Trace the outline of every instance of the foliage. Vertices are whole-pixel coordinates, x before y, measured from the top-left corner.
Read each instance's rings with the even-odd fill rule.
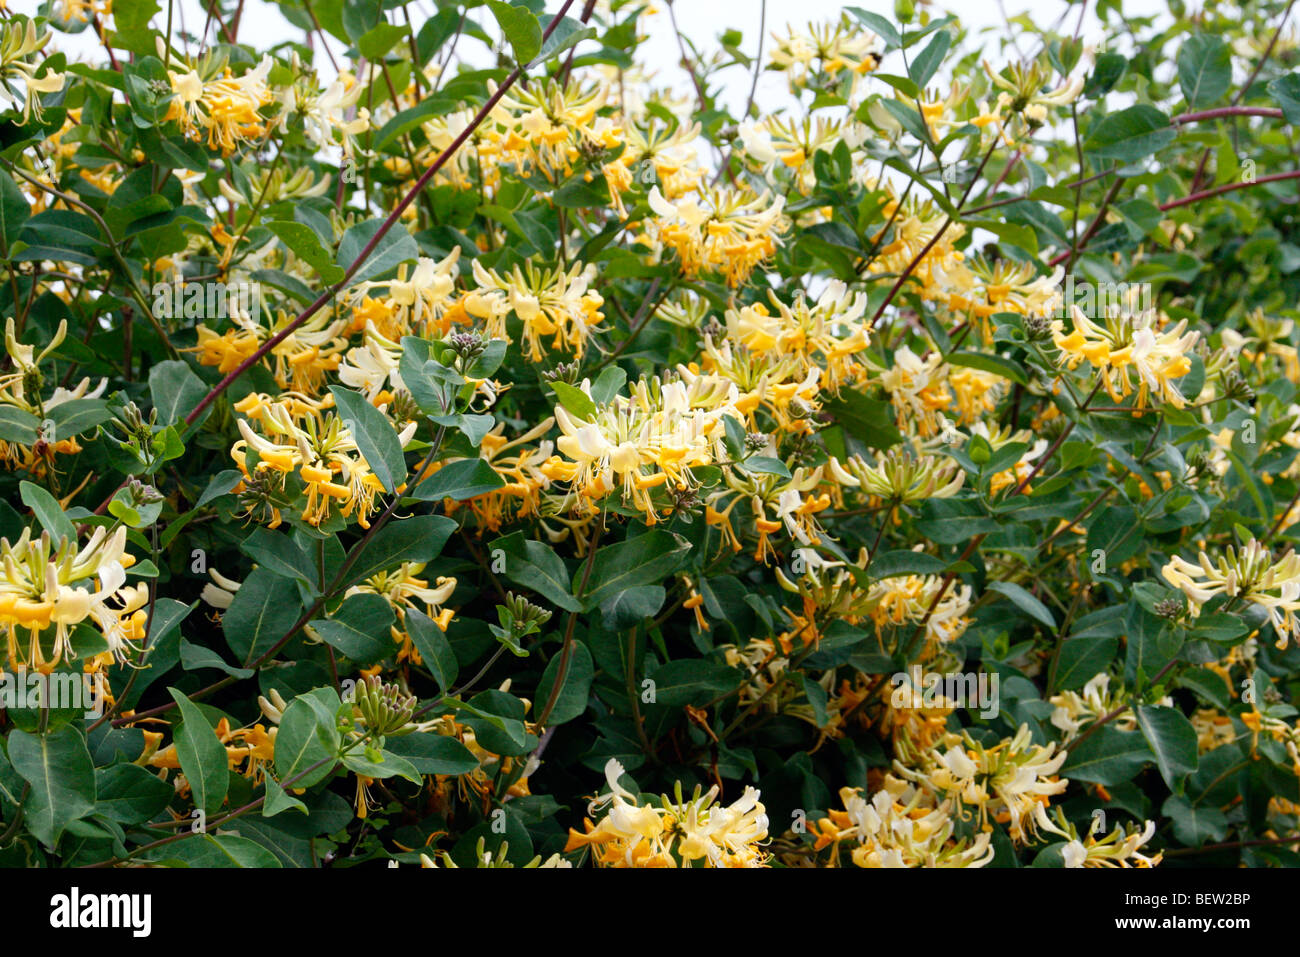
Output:
[[[848,7],[837,21],[756,34],[677,38],[692,84],[685,97],[655,80],[640,49],[647,28],[676,30],[672,2],[444,2],[425,20],[399,2],[278,0],[303,41],[259,49],[234,2],[215,2],[206,41],[182,35],[156,0],[47,0],[34,18],[7,12],[0,37],[0,302],[7,325],[0,393],[0,615],[7,637],[0,763],[0,860],[12,865],[348,866],[385,858],[437,866],[1147,866],[1163,862],[1293,866],[1300,796],[1300,557],[1300,372],[1295,329],[1300,263],[1293,150],[1300,113],[1297,45],[1281,0],[1133,18],[1111,1],[1052,25],[1018,17],[1004,40],[971,35],[956,16]],[[766,70],[785,75],[789,106],[727,103]],[[56,52],[60,37],[90,30],[103,41],[94,63]],[[326,34],[348,49],[341,73],[320,61]]]

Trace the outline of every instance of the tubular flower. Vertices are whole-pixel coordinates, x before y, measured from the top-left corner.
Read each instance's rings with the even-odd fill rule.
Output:
[[[1155,822],[1147,820],[1141,825],[1116,826],[1114,830],[1099,840],[1091,831],[1082,842],[1076,835],[1062,850],[1065,868],[1148,868],[1157,866],[1163,858],[1162,852],[1153,855],[1140,853],[1140,849],[1155,835],[1156,827]]]
[[[935,456],[910,454],[900,446],[893,448],[882,454],[878,462],[870,466],[861,456],[853,455],[842,464],[832,458],[829,468],[832,475],[838,476],[842,484],[859,488],[874,500],[903,505],[934,499],[951,498],[964,486],[965,472],[952,460],[941,460]]]
[[[1173,382],[1191,371],[1190,353],[1199,338],[1199,332],[1185,332],[1186,320],[1179,321],[1172,329],[1160,330],[1155,310],[1137,311],[1132,307],[1138,290],[1135,286],[1133,299],[1121,306],[1109,308],[1104,326],[1094,323],[1076,306],[1071,306],[1074,329],[1067,335],[1060,320],[1052,321],[1053,339],[1061,354],[1060,361],[1067,369],[1074,369],[1085,360],[1098,370],[1107,393],[1117,403],[1136,392],[1136,408],[1145,408],[1150,395],[1178,410],[1185,406],[1185,398]]]
[[[334,135],[336,131],[340,134],[340,145],[344,157],[353,157],[355,150],[355,138],[369,128],[370,111],[364,107],[356,107],[364,88],[351,73],[343,72],[324,90],[320,90],[314,76],[306,78],[284,89],[279,97],[283,107],[279,120],[280,129],[286,129],[290,118],[301,116],[307,137],[318,146],[323,148],[335,145]],[[355,114],[349,119],[349,113]]]
[[[845,13],[838,21],[808,24],[806,30],[801,31],[788,26],[784,35],[772,33],[775,45],[769,56],[770,68],[786,72],[791,91],[797,93],[807,87],[815,85],[819,77],[824,76],[834,80],[845,74],[857,78],[877,68],[884,47],[877,36],[856,23]]]
[[[604,314],[599,311],[605,300],[589,286],[596,277],[596,266],[577,263],[567,270],[563,268],[545,269],[528,262],[522,269],[518,265],[505,277],[485,268],[476,259],[472,268],[479,289],[466,297],[465,308],[470,315],[485,321],[489,337],[510,340],[507,330],[507,319],[512,315],[522,323],[524,344],[532,360],[539,363],[547,355],[541,343],[543,337],[552,336],[551,349],[573,352],[578,359],[585,354],[589,332],[603,320]]]
[[[1065,270],[1059,266],[1050,275],[1037,275],[1033,264],[1001,260],[990,263],[980,254],[966,260],[944,263],[936,273],[936,282],[946,290],[946,305],[952,312],[978,322],[986,343],[993,338],[987,319],[995,313],[1014,313],[1024,316],[1049,316],[1056,312],[1061,301],[1060,285]]]
[[[338,369],[347,345],[344,321],[330,318],[327,313],[321,312],[306,321],[273,347],[262,361],[269,366],[277,384],[283,389],[311,393],[318,391],[324,383],[327,373]],[[231,372],[256,353],[263,343],[290,325],[294,318],[282,310],[277,310],[275,320],[265,327],[256,315],[232,315],[232,328],[219,335],[204,324],[197,325],[198,344],[187,351],[198,351],[200,364],[216,367],[223,374]]]
[[[1050,796],[1062,793],[1069,782],[1056,776],[1067,756],[1055,743],[1044,746],[1033,745],[1028,725],[1021,725],[1016,734],[989,748],[965,734],[949,734],[946,739],[947,750],[940,753],[936,748],[920,756],[919,770],[913,770],[896,759],[895,770],[910,780],[923,783],[965,807],[977,809],[981,830],[991,831],[990,817],[1010,823],[1009,834],[1016,844],[1033,843],[1040,839],[1040,831],[1055,833],[1067,838],[1071,836],[1050,819],[1046,812]]]
[[[242,438],[233,445],[231,455],[243,473],[246,487],[255,480],[248,463],[248,451],[257,453],[256,476],[273,476],[277,490],[287,492],[286,479],[293,473],[301,483],[302,520],[317,527],[336,512],[346,518],[354,515],[362,528],[369,528],[368,517],[374,510],[375,496],[385,488],[372,471],[340,416],[288,398],[268,403],[254,393],[236,405],[236,409],[255,419],[262,431],[255,431],[246,417],[237,421]],[[411,422],[397,437],[404,447],[414,435],[417,423]]]
[[[177,121],[186,137],[197,140],[206,132],[208,147],[229,156],[239,144],[260,141],[267,134],[267,121],[260,113],[261,108],[273,102],[275,98],[266,83],[273,62],[268,55],[257,66],[236,79],[227,67],[221,76],[205,79],[194,69],[184,70],[168,69],[172,91],[175,95],[165,119]]]
[[[659,519],[652,497],[655,488],[681,493],[699,487],[691,469],[711,464],[724,431],[722,417],[730,408],[715,403],[710,395],[692,385],[655,379],[638,382],[627,397],[618,395],[585,418],[577,418],[562,405],[555,407],[555,417],[562,433],[555,446],[565,459],[553,455],[540,469],[550,479],[566,482],[587,501],[577,511],[589,511],[591,502],[619,490],[625,502],[641,510],[651,525]],[[590,384],[584,380],[581,389],[590,399]]]
[[[389,339],[397,341],[404,335],[430,336],[435,330],[442,335],[450,329],[451,319],[447,316],[455,301],[455,282],[459,274],[460,247],[456,246],[441,261],[421,256],[409,276],[406,264],[398,267],[397,277],[389,280],[362,282],[353,289],[353,320],[350,331],[361,331],[369,320]],[[377,297],[372,294],[382,289],[386,295]]]
[[[980,868],[990,863],[995,855],[989,832],[982,832],[971,838],[956,838],[951,801],[937,802],[933,791],[886,774],[883,788],[866,800],[859,788],[841,787],[839,794],[844,810],[832,810],[813,827],[815,852],[830,846],[829,867],[840,867],[841,844],[848,847],[851,864],[861,868],[907,868],[928,867],[951,868]]]
[[[1220,593],[1232,600],[1240,599],[1264,610],[1277,635],[1277,647],[1283,650],[1291,639],[1300,639],[1300,621],[1295,614],[1300,608],[1300,557],[1291,548],[1279,559],[1274,561],[1269,550],[1253,537],[1239,552],[1230,545],[1214,564],[1203,550],[1196,565],[1176,555],[1162,568],[1161,573],[1167,582],[1186,596],[1191,614],[1196,617],[1205,603]]]
[[[970,621],[966,616],[971,604],[972,590],[969,585],[943,587],[943,577],[936,575],[908,575],[882,579],[872,584],[868,599],[868,612],[876,626],[878,634],[886,627],[925,622],[927,638],[945,644],[953,642],[964,633]],[[931,610],[935,597],[942,591],[943,596]]]
[[[1114,714],[1110,720],[1113,727],[1122,730],[1133,730],[1137,727],[1135,715],[1129,703],[1129,694],[1122,688],[1110,689],[1111,676],[1105,671],[1094,676],[1078,691],[1065,691],[1051,697],[1048,702],[1056,707],[1051,716],[1051,723],[1063,732],[1065,743],[1075,737],[1081,728],[1104,715]],[[1172,699],[1167,697],[1156,703],[1163,705],[1172,705]]]
[[[38,95],[58,92],[63,89],[66,75],[46,68],[36,56],[49,42],[51,35],[50,31],[38,32],[35,20],[23,18],[6,21],[0,31],[0,81],[19,80],[25,87],[26,93],[22,101],[22,121],[25,126],[33,116],[39,122],[43,117],[43,110]],[[19,98],[7,82],[0,82],[0,96],[18,106]],[[39,78],[36,73],[44,73]]]
[[[125,551],[127,529],[121,526],[111,535],[100,525],[83,545],[69,539],[55,544],[47,531],[34,539],[28,527],[14,543],[0,538],[0,624],[6,627],[8,660],[11,668],[29,667],[48,673],[63,660],[77,657],[70,640],[73,627],[85,621],[97,626],[117,663],[126,663],[140,650],[148,591],[146,587],[127,586],[125,569],[135,562]],[[23,630],[27,641],[25,652],[21,642]]]
[[[769,293],[775,314],[761,303],[727,311],[727,338],[755,354],[780,359],[789,357],[795,360],[794,374],[802,378],[815,369],[821,372],[821,384],[828,392],[837,393],[843,384],[865,380],[868,369],[861,355],[869,345],[870,327],[864,317],[868,300],[863,293],[850,294],[842,281],[834,280],[811,306],[800,294],[790,307]]]
[[[618,783],[625,770],[615,758],[606,763],[605,774],[609,791],[588,804],[589,816],[609,807],[598,824],[587,818],[584,833],[571,828],[565,852],[590,847],[596,865],[607,867],[766,867],[767,855],[759,847],[767,837],[768,820],[757,789],[747,786],[740,799],[728,806],[716,804],[717,786],[702,794],[698,786],[689,801],[684,799],[678,783],[674,800],[662,795],[659,806],[640,803],[638,796]]]
[[[732,288],[745,283],[755,268],[775,252],[779,236],[788,226],[782,215],[784,197],[772,199],[768,191],[759,196],[749,189],[711,189],[696,197],[687,197],[674,201],[667,200],[657,186],[651,189],[648,201],[657,218],[648,221],[646,239],[652,244],[670,247],[677,253],[684,277],[695,278],[703,272],[721,272]]]

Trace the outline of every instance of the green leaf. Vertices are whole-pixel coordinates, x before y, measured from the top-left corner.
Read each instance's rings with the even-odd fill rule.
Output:
[[[998,375],[1022,385],[1028,385],[1028,377],[1023,367],[1017,362],[1003,356],[964,350],[949,353],[945,358],[947,362],[952,365],[973,368]]]
[[[149,820],[161,813],[175,795],[175,790],[169,782],[154,775],[145,768],[132,764],[123,763],[104,768],[95,768],[96,795],[94,811],[122,825],[137,825]]]
[[[566,16],[561,18],[552,30],[551,25],[554,19],[553,15],[543,14],[538,19],[543,32],[551,28],[551,33],[545,40],[539,52],[528,65],[531,66],[549,59],[570,48],[579,42],[597,35],[594,28],[584,26],[580,21]]]
[[[376,761],[356,752],[345,754],[341,759],[344,767],[358,774],[380,779],[392,777],[401,777],[418,785],[422,783],[421,776],[412,763],[388,750],[381,750],[379,754],[380,760]]]
[[[1184,796],[1175,794],[1166,799],[1160,812],[1172,821],[1175,837],[1187,847],[1198,847],[1208,842],[1220,842],[1227,836],[1228,822],[1226,816],[1216,807],[1195,805]]]
[[[442,693],[446,694],[450,692],[458,674],[459,665],[456,656],[442,630],[425,614],[414,607],[405,610],[405,623],[407,632],[426,667],[430,670]]]
[[[37,520],[56,542],[62,539],[75,542],[77,537],[74,524],[67,516],[58,502],[47,490],[29,482],[23,481],[19,483],[21,501],[33,510]]]
[[[457,739],[448,735],[418,732],[387,739],[385,750],[406,760],[419,774],[459,775],[466,774],[478,769],[481,763],[468,748]]]
[[[1021,586],[1010,582],[994,581],[988,584],[989,590],[999,593],[1011,600],[1016,606],[1036,620],[1052,629],[1056,629],[1056,621],[1050,610],[1038,599]]]
[[[262,567],[278,575],[295,579],[313,589],[318,586],[318,573],[311,560],[290,536],[260,526],[240,545],[240,549]]]
[[[585,606],[571,595],[569,573],[563,562],[552,548],[542,543],[525,539],[521,531],[491,542],[489,554],[495,570],[499,559],[503,564],[501,571],[508,579],[537,593],[556,606],[566,611],[580,611]]]
[[[95,399],[80,399],[67,401],[47,410],[47,417],[52,426],[52,432],[59,441],[82,433],[111,419],[112,415],[105,400]]]
[[[368,60],[377,62],[382,60],[407,33],[407,28],[386,23],[380,23],[368,31],[358,39],[357,46],[360,53]]]
[[[395,620],[393,609],[382,595],[367,593],[360,593],[347,598],[332,617],[313,621],[310,626],[323,640],[340,651],[349,659],[360,664],[368,664],[381,659],[395,650],[390,630]]]
[[[272,221],[265,226],[273,233],[300,259],[307,263],[320,277],[325,283],[332,285],[340,281],[344,275],[344,269],[334,263],[329,251],[325,249],[315,232],[307,225],[292,221]]]
[[[31,215],[30,204],[12,177],[6,172],[0,170],[0,243],[6,256],[12,246],[18,239],[23,226]]]
[[[393,425],[385,415],[367,401],[361,394],[343,386],[330,386],[330,392],[334,397],[340,418],[347,427],[370,468],[388,493],[392,493],[406,477],[406,466],[401,444]]]
[[[583,597],[584,608],[589,609],[597,607],[605,600],[629,588],[661,582],[673,575],[684,565],[690,553],[691,546],[688,540],[676,534],[656,529],[626,541],[599,549],[587,560],[593,564]]]
[[[541,51],[543,30],[537,17],[523,7],[514,6],[501,0],[488,0],[488,5],[503,33],[513,50],[516,62],[522,66],[530,63]]]
[[[1176,134],[1167,115],[1152,106],[1139,104],[1118,112],[1105,115],[1092,129],[1084,147],[1086,151],[1100,158],[1106,158],[1132,163],[1152,154],[1172,142]]]
[[[660,611],[666,598],[666,590],[661,584],[634,586],[608,596],[601,601],[600,606],[603,624],[611,631],[620,632],[650,619]]]
[[[281,576],[266,568],[257,568],[245,579],[229,607],[222,616],[222,627],[228,644],[238,660],[247,664],[261,656],[283,637],[296,622],[303,610],[297,587],[292,580]]]
[[[1207,106],[1220,100],[1231,84],[1232,76],[1230,48],[1221,38],[1205,34],[1198,34],[1186,39],[1177,56],[1177,65],[1180,88],[1189,106],[1195,109]]]
[[[333,770],[333,758],[337,755],[341,742],[335,715],[342,703],[333,688],[320,688],[294,699],[284,711],[277,732],[274,761],[280,783],[291,788],[306,788],[325,779]]]
[[[563,685],[547,721],[548,728],[580,717],[586,709],[591,685],[594,675],[594,667],[590,652],[582,642],[573,641]],[[562,652],[557,652],[550,660],[539,683],[536,700],[544,705],[549,699],[557,678]]]
[[[252,840],[233,834],[192,834],[173,844],[162,847],[154,852],[154,861],[175,861],[192,868],[281,868],[281,863],[272,852]]]
[[[1198,740],[1196,732],[1189,720],[1179,711],[1173,708],[1158,706],[1138,706],[1136,712],[1138,725],[1154,756],[1162,777],[1171,789],[1176,789],[1178,780],[1187,774],[1195,772],[1198,764]]]
[[[1153,758],[1150,748],[1142,734],[1136,731],[1122,731],[1106,725],[1077,746],[1069,748],[1069,755],[1061,770],[1062,775],[1071,779],[1109,786],[1129,781]]]
[[[383,236],[349,280],[352,285],[368,280],[375,279],[397,269],[399,264],[417,259],[420,254],[419,248],[411,234],[404,229],[392,229]],[[371,219],[350,227],[344,234],[340,242],[336,263],[349,269],[383,225],[383,219]]]
[[[159,425],[170,425],[180,422],[207,394],[208,388],[183,360],[166,360],[151,367],[148,380],[151,399],[157,412]],[[104,408],[104,419],[110,415]]]
[[[909,76],[919,87],[924,88],[932,79],[952,45],[952,35],[945,30],[940,30],[920,54],[908,64]]]
[[[743,462],[743,468],[753,474],[771,474],[787,479],[792,477],[788,467],[779,459],[767,456],[752,456]]]
[[[251,669],[234,667],[225,662],[216,651],[192,643],[182,637],[179,646],[180,661],[184,670],[197,670],[203,668],[213,668],[221,671],[233,677],[241,679],[251,677],[255,672]]]
[[[284,811],[292,809],[308,814],[308,809],[305,803],[289,794],[275,779],[272,775],[268,774],[264,777],[266,799],[264,803],[262,813],[264,817],[272,817]]]
[[[179,709],[183,723],[174,730],[174,742],[182,771],[190,785],[194,804],[211,817],[218,812],[227,795],[230,775],[226,751],[204,714],[186,695],[170,686],[168,690]]]
[[[392,570],[404,562],[429,562],[438,556],[457,524],[453,519],[438,515],[422,515],[388,522],[361,551],[356,562],[348,574],[345,584],[350,585],[382,571]]]
[[[42,425],[35,415],[11,405],[0,405],[0,441],[31,446],[37,441],[36,431]]]
[[[1113,661],[1118,650],[1118,638],[1102,636],[1080,636],[1068,638],[1062,643],[1053,690],[1074,690],[1081,687],[1103,670]]]
[[[69,824],[94,812],[97,798],[95,771],[85,740],[73,726],[67,725],[42,735],[31,734],[18,729],[11,731],[8,740],[8,757],[15,771],[32,786],[26,806],[26,822],[32,833],[48,848],[53,849]]]
[[[859,7],[847,7],[843,9],[860,21],[883,40],[888,48],[902,47],[902,39],[894,25],[884,17]]]
[[[700,659],[682,659],[669,662],[661,666],[650,675],[655,704],[673,707],[690,705],[700,706],[712,699],[737,689],[743,677],[738,670],[725,665]]]
[[[593,421],[597,414],[597,408],[592,399],[583,390],[562,381],[556,380],[550,384],[561,404],[566,410],[581,420],[586,421]]]
[[[872,557],[870,564],[867,569],[872,579],[881,579],[911,575],[933,575],[943,573],[947,567],[947,563],[935,556],[909,550],[895,550]]]
[[[455,460],[443,466],[406,493],[408,497],[425,501],[436,501],[446,498],[461,501],[491,492],[503,487],[505,483],[487,461],[480,458]]]
[[[902,441],[902,436],[895,425],[891,406],[887,403],[867,397],[864,393],[845,389],[839,397],[827,400],[824,404],[825,409],[832,414],[850,436],[875,449],[885,450]]]
[[[1284,119],[1293,126],[1300,126],[1300,73],[1294,72],[1274,79],[1268,84],[1267,91],[1277,102],[1283,113]]]

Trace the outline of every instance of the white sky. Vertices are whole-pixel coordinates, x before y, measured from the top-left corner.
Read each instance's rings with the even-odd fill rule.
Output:
[[[1067,13],[1066,22],[1072,29],[1079,5],[1060,0],[989,0],[973,5],[952,0],[940,0],[928,7],[936,16],[946,9],[955,10],[972,33],[985,32],[984,42],[991,60],[1008,59],[998,54],[1007,32],[1002,10],[1011,18],[1027,11],[1041,27],[1050,27]],[[678,0],[674,10],[682,31],[704,50],[717,48],[716,36],[728,28],[740,29],[744,34],[743,49],[752,55],[756,51],[763,0]],[[656,0],[659,11],[644,21],[650,36],[641,53],[642,59],[664,79],[687,92],[690,82],[678,64],[680,58],[664,0]],[[269,0],[246,0],[239,38],[261,48],[289,39],[302,40],[302,32],[288,23]],[[772,31],[837,17],[846,4],[832,0],[766,0],[765,48],[770,49]],[[92,30],[75,35],[56,34],[55,44],[71,56],[97,60],[103,56]],[[736,111],[743,107],[751,78],[737,67],[721,74],[725,98]],[[176,4],[176,22],[196,34],[206,21],[201,0],[170,0]],[[756,102],[770,104],[785,100],[785,81],[779,73],[764,73],[760,78]],[[1125,0],[1125,13],[1130,16],[1148,14],[1164,9],[1164,0]],[[893,0],[850,0],[855,5],[893,19]],[[437,9],[431,0],[416,0],[410,7],[417,26]],[[1097,20],[1089,3],[1082,32],[1085,43],[1097,36]],[[31,14],[37,10],[37,0],[9,0],[10,11]],[[483,6],[470,13],[491,32],[496,31],[491,15]],[[480,43],[462,43],[462,48],[480,63],[488,56]],[[332,73],[327,58],[319,54],[317,66],[323,81]],[[155,17],[154,26],[164,28],[168,0],[159,0],[163,11]],[[901,63],[893,65],[888,57],[882,67],[886,72],[903,73]],[[331,37],[328,42],[341,63],[343,45]],[[546,0],[547,11],[559,10],[563,0]],[[582,7],[582,0],[577,0],[569,12],[576,17]],[[214,22],[208,37],[215,37],[218,31]]]

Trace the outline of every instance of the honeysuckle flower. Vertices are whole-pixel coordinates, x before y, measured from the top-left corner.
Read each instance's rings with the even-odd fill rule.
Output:
[[[936,749],[917,756],[919,768],[915,770],[897,759],[893,765],[899,774],[915,782],[922,782],[977,812],[982,830],[991,829],[990,816],[1010,824],[1009,832],[1014,842],[1021,844],[1037,841],[1044,830],[1070,839],[1071,835],[1050,819],[1046,812],[1049,797],[1064,792],[1069,781],[1056,777],[1068,753],[1057,749],[1057,744],[1034,745],[1028,726],[1022,724],[1014,736],[988,747],[967,735],[950,734],[947,749],[941,753]]]
[[[1203,550],[1195,564],[1175,555],[1160,571],[1164,579],[1187,596],[1190,614],[1198,616],[1203,605],[1219,594],[1263,608],[1277,635],[1277,648],[1285,648],[1291,639],[1300,639],[1300,621],[1295,613],[1300,610],[1300,557],[1292,548],[1276,561],[1264,544],[1252,538],[1239,550],[1229,545],[1214,563]]]
[[[626,502],[641,510],[650,524],[658,521],[658,510],[653,501],[653,490],[662,487],[680,492],[692,489],[698,484],[691,470],[712,463],[724,430],[722,416],[729,413],[727,406],[700,407],[696,401],[701,391],[682,382],[655,380],[637,382],[628,396],[617,395],[587,420],[577,418],[562,405],[555,406],[555,419],[562,433],[555,446],[565,459],[554,456],[541,467],[542,473],[553,480],[566,482],[589,502],[618,490]],[[581,388],[590,397],[590,384],[584,382]]]
[[[850,293],[843,282],[837,280],[830,282],[814,303],[799,295],[790,306],[781,302],[774,293],[769,295],[773,310],[760,303],[726,312],[727,336],[731,341],[743,346],[752,354],[769,356],[777,360],[788,357],[796,361],[791,373],[803,377],[816,368],[820,373],[819,381],[828,392],[838,392],[842,384],[858,382],[867,377],[868,367],[862,355],[870,342],[870,325],[866,318],[867,298],[863,293]]]
[[[1157,866],[1163,858],[1162,852],[1152,855],[1140,853],[1140,848],[1155,836],[1156,822],[1148,820],[1139,825],[1118,826],[1099,841],[1092,831],[1082,840],[1076,838],[1068,842],[1062,850],[1065,868],[1147,868]]]
[[[1048,702],[1056,707],[1050,718],[1052,725],[1063,731],[1063,740],[1067,742],[1076,736],[1081,728],[1104,715],[1108,715],[1111,726],[1119,730],[1133,730],[1137,727],[1136,716],[1129,702],[1128,692],[1122,687],[1112,689],[1110,685],[1111,675],[1105,671],[1094,676],[1078,691],[1063,691],[1051,697]],[[1166,696],[1154,704],[1172,706],[1173,700]]]
[[[829,865],[840,867],[841,847],[848,847],[851,864],[861,868],[906,867],[978,868],[990,864],[995,854],[989,833],[979,833],[973,838],[956,838],[951,801],[937,802],[932,791],[886,773],[883,787],[867,800],[859,788],[841,787],[839,795],[843,810],[833,809],[811,829],[815,836],[814,851],[830,847]]]
[[[650,243],[668,247],[677,253],[684,276],[693,278],[706,271],[715,271],[724,275],[728,285],[734,287],[744,283],[756,267],[774,253],[780,235],[787,228],[782,213],[784,197],[772,198],[769,192],[758,195],[747,189],[711,189],[701,195],[689,195],[675,201],[667,199],[656,185],[649,193],[648,202],[656,218],[646,222],[646,237]]]
[[[65,74],[51,70],[40,62],[32,62],[49,41],[52,35],[49,30],[38,31],[35,20],[24,18],[7,21],[0,30],[0,82],[0,96],[17,107],[21,101],[23,125],[27,124],[33,116],[38,121],[43,119],[43,110],[38,96],[43,94],[62,91],[66,78]],[[25,87],[25,96],[20,100],[8,81],[20,81]]]
[[[455,301],[455,282],[459,274],[460,247],[456,246],[441,260],[420,256],[409,274],[406,264],[399,265],[396,279],[362,282],[352,289],[355,318],[352,331],[364,330],[367,319],[374,319],[367,311],[371,303],[379,301],[388,307],[375,324],[378,332],[395,342],[405,335],[426,335],[435,329],[444,335],[451,326],[446,316]],[[377,295],[381,289],[385,295]]]
[[[702,794],[698,788],[689,800],[683,798],[678,784],[675,800],[662,796],[660,806],[641,804],[638,797],[619,783],[625,768],[612,757],[605,766],[608,791],[588,804],[589,816],[608,808],[598,824],[587,818],[585,833],[571,829],[565,852],[589,847],[598,866],[621,867],[671,867],[700,865],[707,867],[763,867],[767,857],[759,846],[767,837],[768,821],[757,790],[748,786],[739,799],[729,806],[716,805],[717,786]]]
[[[321,92],[314,77],[306,77],[281,91],[278,98],[282,105],[279,121],[280,130],[286,130],[291,117],[301,117],[307,138],[320,148],[335,147],[335,131],[340,134],[339,145],[345,158],[351,158],[355,151],[355,139],[370,127],[370,114],[368,108],[356,106],[364,89],[351,73],[344,72],[339,75]]]
[[[551,349],[570,352],[580,359],[585,353],[590,333],[605,317],[600,308],[604,303],[603,297],[590,287],[597,274],[596,266],[575,263],[569,268],[542,269],[529,262],[522,267],[516,266],[504,276],[487,269],[476,259],[472,268],[478,289],[466,297],[465,307],[469,314],[484,321],[489,337],[510,340],[507,321],[512,314],[522,324],[524,344],[534,362],[540,362],[547,355],[542,343],[543,337],[552,337]]]
[[[9,667],[28,666],[48,673],[63,660],[76,658],[70,639],[73,626],[89,620],[99,627],[116,662],[127,663],[139,650],[139,641],[143,636],[143,606],[149,593],[127,585],[125,571],[135,560],[125,550],[127,528],[119,527],[111,534],[98,525],[85,543],[69,540],[55,543],[47,531],[34,538],[29,527],[11,544],[8,539],[0,539],[0,625],[6,629]],[[47,658],[44,647],[47,643],[53,647]],[[28,642],[24,653],[22,642],[24,636]]]
[[[193,139],[200,139],[206,131],[207,146],[229,156],[239,144],[258,141],[266,135],[268,121],[259,113],[260,109],[274,101],[274,95],[266,83],[273,61],[266,55],[256,67],[236,78],[227,67],[222,76],[205,79],[194,68],[172,67],[168,71],[174,97],[165,119],[177,121],[185,135]]]
[[[883,51],[880,39],[850,18],[848,14],[842,14],[838,20],[820,23],[809,23],[803,31],[787,26],[785,34],[772,33],[775,44],[768,56],[771,68],[786,71],[791,90],[796,93],[813,84],[820,74],[836,80],[842,73],[857,78],[877,68]]]
[[[302,520],[318,526],[336,510],[344,517],[354,516],[363,529],[369,527],[368,517],[374,510],[375,496],[385,489],[379,479],[374,475],[344,421],[335,412],[324,412],[305,404],[284,399],[267,403],[254,393],[236,405],[237,410],[255,414],[260,431],[255,430],[247,417],[236,422],[242,437],[231,449],[231,455],[245,476],[245,486],[255,478],[248,465],[247,452],[257,452],[257,475],[274,475],[278,488],[283,489],[285,476],[296,471],[304,484],[305,506],[301,514]],[[418,424],[412,421],[396,434],[400,444],[405,447],[413,437]]]
[[[1116,403],[1135,393],[1136,407],[1144,409],[1150,396],[1177,409],[1184,408],[1185,399],[1174,381],[1191,371],[1190,351],[1199,338],[1199,332],[1187,331],[1187,320],[1181,320],[1169,330],[1158,327],[1155,309],[1140,311],[1135,306],[1139,291],[1135,286],[1126,303],[1109,307],[1104,326],[1090,320],[1077,305],[1071,305],[1073,330],[1067,335],[1060,320],[1052,321],[1053,338],[1061,354],[1061,363],[1065,368],[1074,369],[1085,360],[1098,370],[1107,393]]]

